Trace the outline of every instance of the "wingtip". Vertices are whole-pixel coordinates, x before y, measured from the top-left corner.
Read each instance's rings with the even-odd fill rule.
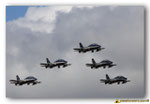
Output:
[[[131,82],[131,80],[126,81],[129,82]]]

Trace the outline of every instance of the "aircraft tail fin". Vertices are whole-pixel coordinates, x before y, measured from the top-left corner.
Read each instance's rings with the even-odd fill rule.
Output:
[[[19,80],[20,80],[19,76],[17,75],[16,74],[16,79]]]
[[[83,47],[82,43],[79,43],[80,48],[84,48]]]
[[[47,57],[46,59],[47,63],[51,63]]]
[[[92,63],[95,64],[97,63],[95,61],[92,57]]]
[[[106,75],[106,79],[110,80],[108,79],[110,79],[107,73]]]

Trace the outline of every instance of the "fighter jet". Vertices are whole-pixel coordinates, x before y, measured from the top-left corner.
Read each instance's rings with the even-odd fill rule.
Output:
[[[110,68],[114,66],[116,66],[116,64],[113,64],[113,62],[109,60],[104,60],[99,63],[96,63],[94,59],[92,57],[92,63],[87,63],[86,65],[87,67],[91,67],[91,69],[95,68],[96,69],[100,67],[106,68],[108,65],[108,68]]]
[[[12,84],[15,84],[16,86],[19,85],[20,85],[20,86],[25,84],[30,85],[30,84],[35,85],[42,82],[36,80],[38,79],[32,76],[29,76],[22,80],[21,80],[17,74],[16,78],[17,80],[10,80],[11,85]]]
[[[50,62],[48,58],[46,58],[47,63],[40,63],[41,67],[50,68],[56,67],[60,68],[61,65],[63,68],[68,66],[72,64],[68,64],[68,62],[62,59],[59,59],[52,63]]]
[[[111,84],[116,83],[120,84],[121,81],[123,85],[124,84],[128,82],[130,82],[130,80],[127,80],[127,78],[123,76],[118,76],[112,79],[109,78],[108,74],[106,74],[106,79],[100,79],[101,82],[107,84]]]
[[[92,44],[86,47],[83,46],[82,43],[79,43],[80,48],[74,48],[74,50],[79,52],[79,53],[83,52],[81,53],[87,53],[85,52],[91,51],[93,53],[95,49],[96,51],[97,52],[103,50],[101,49],[106,49],[104,48],[103,48],[99,45],[95,43]]]

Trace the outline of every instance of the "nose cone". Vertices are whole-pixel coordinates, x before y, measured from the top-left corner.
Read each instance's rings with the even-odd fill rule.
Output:
[[[122,79],[127,80],[127,78],[125,77]]]
[[[62,60],[62,62],[67,63],[67,61],[66,60]]]
[[[102,47],[100,45],[96,45],[100,48]]]
[[[36,80],[38,79],[34,77],[34,80]]]
[[[107,63],[114,64],[112,63],[114,62],[110,61]]]

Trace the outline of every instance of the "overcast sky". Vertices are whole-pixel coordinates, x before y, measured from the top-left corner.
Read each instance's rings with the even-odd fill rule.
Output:
[[[48,7],[44,6],[38,7],[28,7],[23,17],[19,17],[14,20],[7,21],[6,26],[6,55],[7,60],[6,65],[6,96],[13,98],[114,98],[118,97],[125,98],[129,98],[144,97],[145,94],[144,89],[145,88],[144,83],[144,7],[140,6],[50,6]],[[79,42],[82,42],[84,46],[94,43],[99,44],[106,49],[100,52],[94,53],[88,52],[90,53],[80,54],[73,51],[73,48],[79,47]],[[9,83],[9,79],[16,79],[16,75],[19,75],[21,79],[23,79],[28,76],[32,76],[36,77],[40,81],[42,81],[42,83],[34,86],[30,85],[16,86]],[[40,66],[40,62],[45,62],[47,57],[53,62],[59,59],[64,59],[73,65],[64,68],[60,68],[46,69]],[[92,70],[91,68],[85,66],[86,63],[91,63],[92,58],[99,62],[105,59],[108,59],[114,62],[118,66],[107,69],[100,68],[96,70]],[[100,83],[99,79],[104,79],[106,74],[113,78],[119,75],[122,75],[128,78],[131,82],[124,84],[119,84],[105,85],[104,83]]]

